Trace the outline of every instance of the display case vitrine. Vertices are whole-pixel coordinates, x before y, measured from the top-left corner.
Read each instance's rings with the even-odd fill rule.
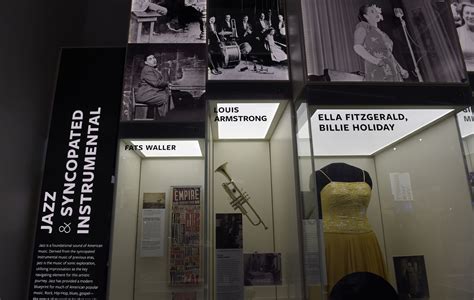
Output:
[[[207,140],[199,139],[123,139],[120,144],[112,240],[109,291],[109,299],[279,299],[301,299],[303,294],[303,277],[299,225],[299,204],[295,177],[292,103],[284,100],[238,101],[209,101],[207,128]]]
[[[240,100],[224,101],[212,100],[209,107],[210,141],[209,177],[212,188],[210,198],[211,218],[215,223],[210,228],[215,228],[214,245],[212,257],[214,270],[213,279],[215,286],[215,299],[223,299],[229,297],[233,299],[297,299],[302,297],[302,269],[298,231],[299,206],[297,200],[295,181],[294,151],[292,131],[292,105],[287,101]],[[226,218],[231,218],[236,212],[239,217],[240,231],[239,244],[229,248],[226,241],[227,237],[223,231],[227,226]],[[225,281],[231,273],[234,281]],[[240,266],[232,269],[230,263]]]
[[[208,288],[206,263],[207,239],[205,211],[206,200],[205,179],[205,144],[203,139],[163,140],[121,140],[119,152],[116,197],[112,236],[110,277],[109,284],[109,299],[179,299],[193,295],[195,299],[207,299]]]
[[[297,131],[300,180],[304,198],[304,211],[303,224],[315,224],[312,232],[317,232],[318,240],[305,240],[306,273],[308,297],[312,299],[325,299],[330,295],[336,297],[341,287],[348,293],[352,288],[339,282],[347,276],[354,276],[353,280],[360,289],[369,286],[370,282],[360,275],[366,272],[378,275],[396,289],[400,299],[416,298],[425,299],[470,299],[473,294],[472,288],[473,214],[468,168],[469,155],[465,156],[469,137],[461,139],[455,113],[461,108],[358,107],[323,107],[301,103],[298,107],[298,126]],[[371,286],[374,291],[382,285]]]

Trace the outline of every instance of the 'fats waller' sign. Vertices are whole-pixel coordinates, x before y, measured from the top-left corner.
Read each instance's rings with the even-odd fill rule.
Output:
[[[116,149],[124,54],[124,49],[66,49],[62,53],[49,136],[43,181],[38,213],[29,295],[30,299],[83,298],[92,299],[104,299],[106,294],[107,270],[114,185],[112,180],[115,170]]]

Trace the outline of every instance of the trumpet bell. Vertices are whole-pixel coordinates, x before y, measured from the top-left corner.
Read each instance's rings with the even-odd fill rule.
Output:
[[[216,173],[220,173],[226,177],[229,181],[233,181],[232,180],[230,176],[227,172],[226,169],[226,165],[227,167],[228,162],[226,162],[224,163],[217,168],[215,170]]]

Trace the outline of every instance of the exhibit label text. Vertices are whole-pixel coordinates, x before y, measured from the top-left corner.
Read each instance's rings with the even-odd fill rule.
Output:
[[[321,113],[317,115],[317,124],[320,132],[379,132],[394,131],[397,122],[407,122],[408,120],[404,114],[400,113],[347,113],[343,114],[337,113]]]
[[[74,227],[77,234],[89,234],[92,209],[91,203],[93,199],[94,183],[100,123],[101,109],[102,108],[98,107],[94,110],[88,111],[86,122],[83,110],[77,110],[72,113],[70,131],[69,129],[67,151],[65,152],[66,160],[64,171],[64,179],[61,192],[57,191],[45,191],[42,202],[41,219],[41,229],[51,235],[56,227],[60,233],[70,233]],[[60,205],[59,214],[62,220],[60,224],[54,224],[54,218],[56,211],[56,205]],[[57,203],[58,197],[59,193],[60,200]]]

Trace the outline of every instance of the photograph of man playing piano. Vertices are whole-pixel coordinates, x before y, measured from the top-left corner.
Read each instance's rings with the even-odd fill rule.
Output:
[[[205,114],[205,102],[203,96],[205,91],[206,67],[206,51],[205,44],[200,45],[192,44],[164,44],[142,45],[132,44],[128,47],[125,69],[121,121],[130,121],[191,122],[204,120]]]
[[[288,57],[286,37],[285,10],[284,1],[278,0],[209,0],[207,28],[208,58],[209,80],[288,80]]]
[[[132,0],[129,33],[129,43],[205,43],[206,0]]]

